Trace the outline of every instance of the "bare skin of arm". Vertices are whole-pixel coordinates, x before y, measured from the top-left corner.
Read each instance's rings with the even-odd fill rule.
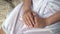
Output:
[[[27,11],[29,13],[28,11],[31,11],[31,0],[24,0],[23,2],[24,2],[24,11]],[[5,33],[2,28],[0,29],[0,34],[7,34]],[[30,24],[31,25],[31,23],[29,23],[28,25]],[[28,21],[26,20],[26,21]],[[26,15],[26,14],[25,14]],[[28,23],[28,22],[27,22]]]
[[[42,18],[37,15],[35,15],[35,19],[34,17],[35,21],[34,28],[44,28],[44,27],[55,23],[59,21],[60,21],[60,12],[58,12],[56,13],[51,16],[47,18]]]
[[[24,11],[30,10],[31,9],[30,5],[31,7],[31,0],[24,0]],[[0,32],[0,34],[6,34],[1,27]]]
[[[44,20],[46,20],[46,23],[48,25],[55,23],[55,22],[60,21],[60,12],[58,12]],[[37,19],[37,15],[35,19],[37,19],[36,23],[37,22],[37,24],[34,25],[34,27],[40,28],[46,26],[45,23],[44,23],[45,21],[43,21],[44,19],[41,18],[40,17]],[[1,34],[6,34],[1,27],[0,32]],[[43,23],[38,23],[38,20],[41,20],[39,22],[42,22],[43,21]]]
[[[29,10],[30,12],[31,6],[30,8],[31,4],[31,0],[26,0],[22,1],[24,2],[24,11],[28,11]],[[6,34],[1,27],[0,32],[0,34]]]
[[[34,25],[33,13],[32,8],[31,10],[32,0],[24,0],[23,6],[23,10],[24,12],[23,17],[22,17],[25,22],[25,24],[29,27],[33,27],[34,26],[33,23]]]
[[[60,21],[60,11],[56,13],[46,19],[46,24],[49,25],[53,24],[59,21]]]
[[[60,20],[59,16],[60,18],[60,12],[58,12],[55,14],[47,18],[42,18],[37,15],[33,16],[35,15],[32,15],[34,12],[32,12],[31,8],[32,0],[24,0],[24,4],[23,8],[25,13],[23,16],[23,20],[24,20],[27,26],[31,26],[35,27],[39,28],[37,27],[42,27],[55,23],[59,21]],[[35,14],[36,14],[37,13],[35,13]],[[34,18],[34,19],[33,20],[33,18]],[[42,24],[42,22],[43,22],[43,23]],[[34,23],[35,23],[35,24],[34,25]],[[39,25],[38,26],[38,24],[39,24]]]
[[[0,32],[0,34],[6,34],[1,27]]]
[[[23,9],[26,11],[31,9],[32,0],[24,0],[23,3]]]

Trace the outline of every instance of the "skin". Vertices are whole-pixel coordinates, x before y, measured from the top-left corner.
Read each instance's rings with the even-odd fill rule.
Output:
[[[47,18],[42,18],[36,15],[35,20],[36,25],[34,25],[36,29],[37,28],[42,28],[49,25],[57,23],[59,20],[60,22],[60,11]]]
[[[46,26],[46,23],[45,18],[41,18],[37,13],[35,16],[34,14],[34,22],[35,20],[34,28],[42,28]]]
[[[41,18],[38,15],[36,15],[36,13],[32,15],[34,15],[35,18],[35,24],[34,24],[34,28],[42,28],[48,25],[50,25],[56,23],[56,22],[60,21],[60,12],[55,13],[55,14],[47,18]],[[6,34],[3,30],[3,29],[0,29],[0,33],[2,33],[2,34]],[[30,24],[28,23],[28,24]],[[38,17],[38,18],[37,17]],[[30,25],[29,25],[30,26]],[[31,27],[30,28],[31,28]]]
[[[53,24],[60,21],[60,11],[57,11],[56,13],[51,16],[47,18],[46,19],[46,24],[49,25]]]
[[[0,32],[0,34],[6,34],[1,27]]]
[[[33,27],[34,26],[33,23],[34,25],[33,13],[32,9],[31,8],[32,0],[24,0],[23,11],[24,9],[23,20],[24,20],[26,25],[29,27]]]
[[[24,0],[24,5],[23,9],[24,9],[23,19],[25,22],[25,23],[28,27],[29,28],[33,28],[31,27],[37,28],[41,28],[46,26],[49,25],[53,24],[60,20],[59,16],[60,18],[60,11],[51,16],[47,18],[43,18],[39,17],[40,16],[36,13],[32,11],[31,7],[32,3],[31,0]],[[34,15],[35,13],[35,17]]]
[[[39,17],[40,16],[36,13],[32,11],[31,6],[32,2],[31,4],[31,0],[24,0],[24,4],[23,8],[24,10],[23,19],[25,22],[25,23],[28,27],[29,28],[33,28],[31,27],[38,28],[42,28],[48,25],[54,24],[55,23],[59,21],[60,21],[60,11],[47,18],[43,18]],[[7,34],[2,30],[4,29],[0,29],[0,33],[5,34]]]

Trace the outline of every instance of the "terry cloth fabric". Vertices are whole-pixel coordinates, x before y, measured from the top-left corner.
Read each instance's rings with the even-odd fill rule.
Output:
[[[23,2],[21,3],[14,8],[15,9],[11,11],[11,12],[3,23],[2,26],[3,30],[7,33],[5,34],[24,34],[22,33],[31,29],[27,29],[25,24],[24,23],[23,18],[22,20],[23,10]],[[58,11],[60,10],[60,0],[33,0],[32,10],[38,14],[40,16],[44,18],[46,18],[54,14]],[[47,26],[44,28],[43,27],[44,30],[47,29],[55,34],[60,34],[60,22],[57,22],[57,23]],[[36,28],[31,28],[33,30]]]

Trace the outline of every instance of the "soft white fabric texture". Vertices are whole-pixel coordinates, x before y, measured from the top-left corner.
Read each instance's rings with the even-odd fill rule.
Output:
[[[25,24],[24,23],[23,18],[22,20],[23,10],[23,6],[22,8],[23,4],[22,2],[21,4],[20,4],[14,8],[14,9],[9,15],[3,23],[2,26],[3,30],[7,33],[5,34],[24,34],[22,33],[30,30],[34,30],[32,31],[36,30],[34,29],[38,30],[38,27],[37,29],[35,28],[27,29]],[[32,10],[42,17],[45,18],[46,18],[54,14],[58,11],[60,10],[60,0],[33,0]],[[44,30],[52,32],[55,34],[60,34],[60,22],[53,24],[45,27],[45,28],[39,30],[43,30],[44,32]]]

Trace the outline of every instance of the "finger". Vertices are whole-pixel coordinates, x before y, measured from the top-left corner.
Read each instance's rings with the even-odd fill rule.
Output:
[[[36,25],[37,23],[37,17],[35,15],[34,19]]]
[[[27,16],[27,20],[29,24],[29,26],[33,27],[33,23],[32,25],[31,21],[27,15],[26,18]]]
[[[34,28],[38,27],[37,17],[34,17],[35,21]]]
[[[34,18],[33,16],[34,24],[35,24],[36,13],[34,11],[33,14]]]
[[[29,26],[27,19],[24,15],[23,17],[23,21],[24,20],[26,25]]]
[[[34,23],[34,18],[32,14],[28,14],[29,17],[32,23],[33,25]]]

